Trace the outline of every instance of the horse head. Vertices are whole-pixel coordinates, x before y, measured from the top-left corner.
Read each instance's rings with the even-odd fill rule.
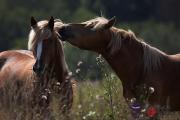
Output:
[[[106,19],[102,17],[97,17],[99,18],[92,19],[88,21],[80,23],[74,23],[66,24],[62,25],[58,32],[61,36],[62,37],[61,40],[65,40],[78,47],[82,49],[91,50],[98,52],[100,52],[105,48],[106,44],[108,44],[110,36],[111,38],[110,30],[109,30],[114,24],[116,19],[114,17],[109,20]]]
[[[58,59],[56,55],[56,54],[58,50],[56,49],[58,45],[59,47],[61,43],[59,39],[58,34],[54,29],[54,18],[52,17],[48,20],[50,21],[45,20],[37,22],[34,18],[35,17],[31,17],[31,30],[29,36],[28,49],[32,51],[36,59],[36,61],[33,67],[34,72],[40,75],[41,74],[42,74],[45,69],[54,64],[54,60]]]

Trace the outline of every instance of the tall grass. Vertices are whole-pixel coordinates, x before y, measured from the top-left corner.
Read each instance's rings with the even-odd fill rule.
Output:
[[[115,74],[110,71],[103,59],[99,57],[97,58],[97,62],[99,66],[104,75],[104,79],[99,81],[95,81],[85,80],[82,82],[78,82],[75,90],[74,101],[71,111],[67,117],[61,114],[59,110],[59,100],[61,96],[54,92],[51,93],[51,101],[49,107],[45,110],[37,106],[32,108],[30,103],[33,98],[34,93],[32,87],[27,87],[26,83],[27,84],[32,82],[31,78],[29,81],[23,82],[18,83],[14,81],[7,82],[4,88],[0,90],[0,120],[131,120],[132,118],[128,107],[123,97],[122,92],[122,86],[121,81],[117,78]],[[167,113],[166,115],[161,117],[161,120],[180,120],[180,113]],[[80,67],[78,67],[77,74],[81,75],[80,71]],[[82,76],[78,78],[84,78]]]

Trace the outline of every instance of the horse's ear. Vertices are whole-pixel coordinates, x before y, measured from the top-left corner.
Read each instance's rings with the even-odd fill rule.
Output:
[[[116,21],[116,17],[115,16],[113,17],[109,20],[108,21],[108,22],[104,24],[104,29],[109,29],[110,28],[114,25]]]
[[[48,21],[48,26],[52,32],[54,28],[54,19],[51,15],[49,22]]]
[[[37,22],[33,16],[31,16],[31,27],[33,27],[34,28],[37,24]]]

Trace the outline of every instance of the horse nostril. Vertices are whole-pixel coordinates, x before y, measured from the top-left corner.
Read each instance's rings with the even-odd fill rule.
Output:
[[[33,66],[33,71],[37,73],[38,69],[36,66]]]
[[[59,29],[58,33],[60,34],[62,42],[63,41],[64,41],[69,38],[70,38],[71,32],[69,28],[67,27],[69,26],[63,26],[63,27]]]

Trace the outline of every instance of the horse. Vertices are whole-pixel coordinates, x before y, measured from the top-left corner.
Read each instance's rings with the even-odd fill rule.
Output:
[[[30,79],[32,75],[33,76],[32,66],[34,65],[35,61],[35,59],[32,53],[32,52],[25,50],[11,50],[7,51],[4,51],[0,53],[0,89],[2,90],[6,83],[9,82],[10,82],[18,84],[22,82],[24,84],[28,87],[31,86],[34,80],[32,79]],[[28,84],[25,84],[26,83]]]
[[[49,21],[45,20],[43,20],[38,22],[33,18],[35,17],[31,17],[31,30],[29,34],[28,49],[33,52],[33,54],[37,60],[33,66],[33,69],[37,75],[40,79],[40,86],[44,86],[44,89],[49,89],[49,85],[50,85],[50,89],[52,88],[51,86],[58,86],[58,91],[57,91],[60,97],[60,110],[61,110],[63,114],[68,113],[72,106],[73,100],[73,88],[74,82],[72,78],[71,72],[70,72],[66,63],[65,58],[63,47],[63,45],[59,37],[57,30],[62,24],[63,23],[59,20],[55,20],[52,16]]]
[[[32,28],[29,34],[29,39],[28,46],[29,50],[12,50],[4,51],[0,53],[0,86],[1,102],[0,106],[6,104],[11,107],[12,100],[16,100],[15,103],[22,104],[26,106],[24,110],[26,109],[26,107],[34,109],[37,107],[43,110],[45,110],[44,114],[47,114],[46,109],[47,111],[50,103],[51,92],[55,91],[60,99],[60,110],[63,114],[68,113],[71,109],[73,101],[73,88],[74,83],[72,82],[72,78],[70,72],[66,63],[62,43],[58,37],[58,33],[55,31],[56,27],[61,25],[61,21],[56,21],[54,24],[54,19],[52,18],[48,21],[46,20],[38,22],[32,17],[31,20],[31,26]]]
[[[123,96],[129,105],[129,100],[132,100],[132,98],[135,98],[137,102],[140,101],[140,94],[138,94],[138,86],[148,86],[148,90],[150,87],[153,91],[147,100],[150,105],[156,105],[166,107],[171,111],[180,111],[180,95],[178,91],[180,90],[180,54],[173,55],[169,55],[162,51],[152,46],[145,42],[140,38],[136,37],[136,35],[130,30],[126,30],[119,28],[114,27],[115,21],[116,23],[116,18],[107,19],[103,17],[98,17],[84,22],[78,23],[71,23],[65,24],[60,28],[58,32],[61,36],[61,40],[66,41],[75,46],[81,49],[95,52],[101,54],[102,56],[107,62],[115,72],[122,82],[123,90]]]
[[[34,82],[36,82],[35,75],[32,69],[32,67],[34,64],[36,60],[33,55],[33,53],[27,50],[7,50],[9,51],[4,51],[0,53],[0,93],[1,97],[0,100],[0,104],[1,110],[8,110],[8,112],[12,110],[17,109],[24,113],[27,113],[28,110],[30,114],[34,112],[32,110],[33,108],[33,103],[32,105],[34,95],[32,94],[34,90]],[[8,114],[7,112],[8,117],[13,117],[14,115],[13,120],[16,115],[18,118],[22,118],[27,117],[26,114],[22,115],[18,113],[14,112]],[[20,108],[24,107],[23,108],[23,109]]]

